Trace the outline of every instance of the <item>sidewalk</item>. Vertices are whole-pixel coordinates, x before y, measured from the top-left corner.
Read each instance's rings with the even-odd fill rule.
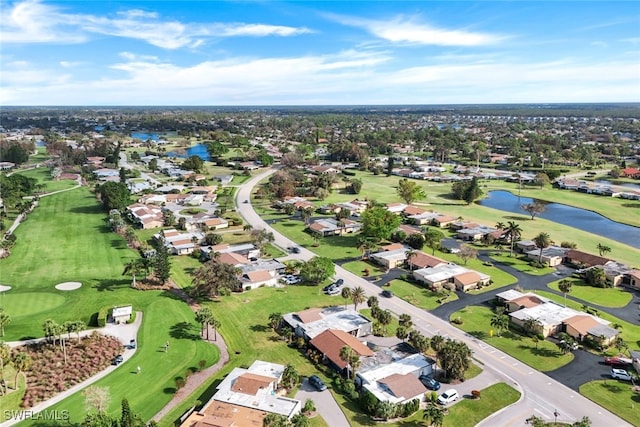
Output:
[[[121,364],[117,366],[112,365],[102,371],[80,383],[33,407],[28,410],[31,415],[38,413],[56,404],[77,392],[98,381],[123,365]],[[143,312],[137,312],[135,322],[129,325],[109,325],[103,328],[83,331],[80,336],[86,336],[91,334],[95,331],[121,339],[124,344],[128,344],[131,339],[137,339],[137,333],[142,322]],[[135,349],[124,349],[122,354],[125,362],[131,358],[137,350],[137,346]],[[27,344],[44,340],[44,338],[34,340],[20,341],[7,343],[12,347]],[[15,419],[11,419],[0,424],[0,427],[8,427],[25,420]]]

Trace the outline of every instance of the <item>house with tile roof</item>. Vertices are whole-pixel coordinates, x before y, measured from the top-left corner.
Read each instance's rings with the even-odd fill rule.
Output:
[[[333,329],[327,329],[309,341],[310,346],[322,354],[323,360],[333,368],[342,373],[347,370],[351,370],[348,362],[341,359],[340,356],[341,348],[348,347],[352,349],[353,353],[359,357],[368,356],[373,356],[374,352],[368,347],[352,335],[341,330]]]
[[[328,329],[338,329],[356,337],[363,337],[372,334],[372,321],[357,311],[339,306],[319,308],[312,308],[283,315],[283,321],[291,327],[296,335],[305,338],[305,340],[313,339],[318,335]]]

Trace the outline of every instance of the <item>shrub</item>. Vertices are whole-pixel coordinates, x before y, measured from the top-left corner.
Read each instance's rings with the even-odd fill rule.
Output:
[[[463,324],[463,319],[462,321],[461,317],[457,317],[451,320],[451,322],[455,324],[459,325]]]
[[[304,404],[303,411],[304,412],[312,412],[316,410],[315,404],[314,403],[312,399],[307,399]]]
[[[97,317],[97,325],[98,327],[102,327],[106,326],[106,321],[110,310],[111,310],[113,306],[109,304],[109,306],[102,307],[98,312]]]
[[[132,313],[130,319],[125,323],[130,324],[131,324],[135,322],[136,318],[136,314],[135,307],[132,311]]]
[[[482,393],[478,390],[472,390],[471,393],[474,399],[479,399],[481,394]]]

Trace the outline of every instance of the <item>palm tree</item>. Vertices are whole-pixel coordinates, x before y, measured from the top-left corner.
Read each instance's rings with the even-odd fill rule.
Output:
[[[496,223],[495,228],[500,230],[504,230],[506,229],[506,225],[502,222],[500,222],[500,221]]]
[[[558,286],[559,290],[563,293],[564,297],[564,305],[566,308],[566,298],[567,294],[571,292],[572,288],[572,283],[570,280],[566,279],[562,279],[558,284]]]
[[[278,312],[274,312],[269,315],[269,323],[274,332],[276,332],[279,328],[282,323],[283,319],[282,313]]]
[[[217,331],[221,326],[221,322],[215,318],[213,317],[210,318],[209,324],[214,330],[214,341],[217,341]]]
[[[43,329],[44,335],[49,341],[52,337],[53,338],[53,342],[55,345],[56,332],[57,326],[58,326],[56,322],[51,319],[46,319],[43,323],[42,327]]]
[[[347,307],[347,300],[351,298],[352,292],[351,288],[347,287],[346,287],[342,289],[341,294],[342,298],[344,298],[345,302],[345,310]]]
[[[250,224],[245,224],[243,227],[243,231],[251,231],[253,228],[254,227]]]
[[[347,363],[349,365],[353,357],[354,353],[352,348],[348,346],[343,346],[340,350],[339,356],[341,360]],[[349,379],[349,370],[347,365],[347,376]]]
[[[508,329],[509,325],[509,318],[506,314],[500,313],[496,313],[492,318],[490,322],[490,325],[498,330],[498,336],[501,336],[501,332]]]
[[[412,249],[406,251],[406,257],[408,266],[409,264],[410,270],[411,271],[413,271],[413,265],[411,261],[416,255],[417,257],[417,251]]]
[[[513,256],[514,243],[521,237],[522,231],[521,227],[513,221],[508,221],[507,229],[505,233],[509,240],[510,244],[510,256]]]
[[[549,234],[545,232],[540,232],[533,240],[540,250],[539,251],[539,257],[538,261],[540,264],[542,255],[543,250],[551,245],[551,240]]]
[[[444,409],[437,406],[436,401],[428,401],[423,413],[423,419],[428,422],[430,426],[442,426],[444,421]]]
[[[541,325],[540,321],[538,319],[531,317],[529,317],[523,321],[523,327],[528,334],[535,335],[537,330]]]
[[[32,360],[30,356],[26,353],[22,352],[19,352],[14,355],[13,360],[13,365],[16,371],[14,383],[15,390],[18,388],[18,377],[20,373],[24,371],[29,370],[32,364]]]
[[[300,378],[299,374],[296,369],[293,365],[289,364],[285,368],[282,375],[282,383],[286,389],[290,389],[294,388],[299,382]]]
[[[387,330],[387,326],[392,322],[393,318],[390,311],[388,310],[383,310],[379,312],[378,319],[377,319],[380,324],[383,328],[384,334],[386,337]]]
[[[611,252],[611,248],[609,246],[603,245],[599,243],[598,245],[597,243],[597,248],[601,257]]]
[[[358,305],[365,302],[366,300],[366,296],[365,292],[363,288],[359,286],[357,286],[351,291],[351,295],[350,296],[351,300],[354,304],[354,310],[357,311],[357,309]]]
[[[195,314],[195,320],[201,324],[201,337],[204,331],[206,327],[207,334],[206,332],[206,339],[209,340],[208,332],[210,321],[213,317],[213,313],[211,312],[210,308],[206,307],[201,307]]]
[[[431,349],[435,352],[436,356],[436,362],[437,360],[437,355],[442,349],[445,343],[445,338],[440,335],[435,335],[431,338],[430,345]]]
[[[142,272],[146,270],[146,268],[141,258],[132,260],[125,264],[125,268],[122,275],[132,274],[132,287],[136,287],[136,275],[138,275]]]
[[[410,315],[405,313],[404,313],[399,316],[399,325],[403,326],[406,328],[411,328],[413,325],[412,319]]]
[[[3,307],[0,307],[0,337],[4,337],[5,333],[5,326],[7,326],[10,322],[11,324],[11,318],[9,314],[5,312]]]
[[[404,342],[407,337],[408,337],[409,333],[408,329],[405,327],[401,325],[396,329],[396,337]]]
[[[369,308],[378,307],[379,305],[379,301],[377,297],[375,296],[370,296],[367,300],[367,305]]]
[[[0,393],[4,395],[7,391],[6,387],[6,383],[4,379],[4,367],[9,361],[11,353],[11,349],[8,344],[4,343],[4,341],[0,341]]]

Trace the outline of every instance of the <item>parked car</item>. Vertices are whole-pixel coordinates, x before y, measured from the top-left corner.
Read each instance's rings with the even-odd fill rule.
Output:
[[[558,343],[558,345],[562,348],[566,348],[569,350],[574,351],[579,349],[579,344],[574,341],[568,342],[564,340],[560,340]]]
[[[334,288],[336,287],[334,283],[330,283],[332,284],[326,285],[323,289],[322,288],[323,292],[327,292],[329,289]]]
[[[309,377],[309,383],[313,386],[319,391],[323,391],[327,389],[327,387],[325,383],[316,375],[313,375]]]
[[[135,349],[136,347],[136,340],[134,339],[132,339],[126,347],[129,349]]]
[[[292,247],[292,252],[296,254],[300,253],[300,248],[298,247]]]
[[[382,296],[389,298],[391,298],[393,295],[392,291],[386,289],[382,291]]]
[[[327,292],[326,290],[326,294],[331,295],[337,295],[341,293],[340,289],[337,287],[331,287]]]
[[[112,360],[111,364],[116,366],[123,362],[123,356],[121,355],[116,355]]]
[[[632,381],[632,377],[631,376],[626,370],[622,369],[613,368],[611,371],[611,377],[614,379],[618,379],[626,381]]]
[[[439,390],[441,386],[441,384],[437,381],[431,377],[426,375],[422,375],[418,378],[423,384],[426,387],[431,390]]]
[[[301,282],[301,278],[298,276],[289,274],[281,277],[280,280],[284,283],[288,285],[296,284]]]
[[[342,278],[340,278],[338,279],[333,283],[337,286],[340,286],[344,284],[344,280]]]
[[[437,403],[444,405],[453,402],[459,398],[459,396],[458,392],[454,389],[449,389],[440,395],[437,400]]]
[[[619,367],[626,367],[632,363],[632,361],[633,360],[620,357],[605,357],[604,360],[604,364]]]

